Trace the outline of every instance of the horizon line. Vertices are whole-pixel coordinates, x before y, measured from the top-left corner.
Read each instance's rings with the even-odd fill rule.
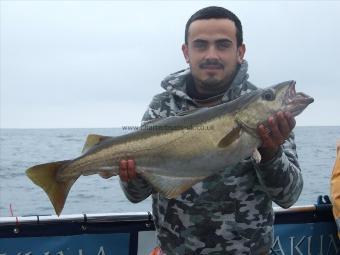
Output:
[[[131,126],[132,127],[134,125],[121,125],[123,126],[107,127],[0,127],[0,130],[5,129],[122,129],[125,127]],[[340,127],[340,123],[339,125],[297,125],[294,127]],[[137,128],[137,125],[136,126]]]

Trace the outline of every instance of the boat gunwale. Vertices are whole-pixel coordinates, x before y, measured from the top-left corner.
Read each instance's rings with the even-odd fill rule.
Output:
[[[152,221],[152,214],[149,212],[127,212],[125,213],[109,213],[87,214],[71,214],[56,216],[58,215],[36,215],[18,216],[0,217],[0,227],[5,225],[22,224],[28,224],[55,223],[65,223],[69,222],[76,223],[81,223],[120,222],[143,221]],[[290,214],[308,214],[313,216],[313,218],[317,218],[317,216],[328,214],[331,212],[332,205],[328,204],[314,204],[316,205],[293,206],[287,209],[285,209],[278,207],[274,207],[274,211],[276,219],[285,215]]]

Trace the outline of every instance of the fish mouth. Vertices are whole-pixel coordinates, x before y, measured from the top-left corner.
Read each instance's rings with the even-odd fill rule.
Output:
[[[302,92],[296,92],[295,87],[296,82],[292,81],[287,90],[285,97],[285,103],[287,106],[286,110],[290,112],[293,116],[297,116],[298,115],[310,104],[314,102],[314,98]]]

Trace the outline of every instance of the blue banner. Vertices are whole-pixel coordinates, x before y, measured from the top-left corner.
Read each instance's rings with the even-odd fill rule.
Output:
[[[107,255],[111,254],[122,255],[127,255],[132,254],[130,250],[131,245],[137,245],[137,239],[130,239],[130,232],[121,233],[99,234],[86,234],[58,236],[24,237],[16,237],[0,238],[0,255]],[[334,222],[317,222],[313,223],[293,224],[275,224],[274,242],[271,255],[303,255],[301,254],[312,255],[316,254],[323,255],[331,255],[340,254],[340,244],[337,235],[337,230]],[[138,234],[140,244],[144,246],[143,252],[139,249],[138,254],[146,254],[155,246],[154,236],[150,235],[152,239],[140,239],[143,233],[153,233],[149,231],[143,231]],[[130,240],[134,240],[134,244],[130,244]]]
[[[89,234],[66,236],[36,237],[5,238],[0,238],[0,255],[74,255],[106,255],[110,254],[125,255],[129,255],[129,247],[130,233],[114,233],[112,234]]]
[[[310,255],[314,254],[325,255],[339,254],[340,250],[340,245],[339,240],[336,234],[337,232],[334,222],[318,222],[314,223],[294,224],[278,224],[274,226],[275,232],[275,237],[274,242],[272,248],[272,254],[283,255],[288,255],[303,254]]]

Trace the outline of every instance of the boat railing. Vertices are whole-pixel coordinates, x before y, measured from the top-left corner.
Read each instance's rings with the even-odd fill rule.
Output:
[[[148,221],[152,220],[152,216],[150,212],[127,212],[125,213],[111,213],[89,214],[77,214],[59,215],[61,216],[53,215],[38,215],[20,216],[0,217],[0,226],[9,225],[16,225],[20,223],[20,225],[30,224],[55,223],[60,223],[75,222],[82,223],[87,222],[85,223],[102,222],[120,222],[143,221]]]
[[[13,217],[0,217],[0,255],[21,254],[77,254],[81,255],[90,254],[115,254],[138,255],[148,254],[156,244],[155,232],[151,212],[129,212],[123,213],[82,214],[58,215],[32,215]],[[318,203],[314,205],[296,206],[286,209],[275,207],[274,241],[271,254],[340,254],[340,243],[337,236],[337,228],[332,213],[332,205],[328,203]]]
[[[152,221],[152,214],[149,212],[127,212],[125,213],[111,213],[89,214],[72,214],[56,216],[58,215],[36,215],[18,216],[0,217],[0,226],[9,225],[15,225],[19,223],[22,225],[28,224],[55,223],[59,223],[76,222],[80,223],[107,222],[120,222],[143,221]],[[286,209],[279,207],[274,207],[275,219],[275,224],[280,224],[290,222],[300,222],[331,221],[333,220],[332,211],[332,204],[313,204],[315,205],[296,206]]]

